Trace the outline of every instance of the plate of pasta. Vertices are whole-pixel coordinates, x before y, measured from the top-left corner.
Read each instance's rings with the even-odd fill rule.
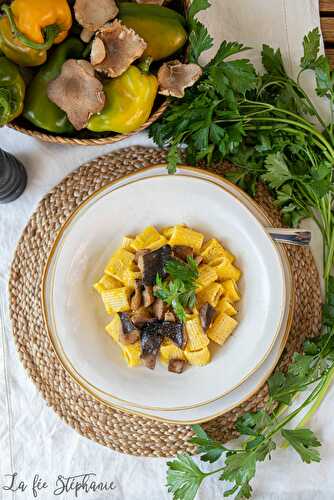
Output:
[[[213,182],[187,174],[168,176],[153,168],[141,175],[135,174],[110,184],[84,202],[63,226],[56,240],[44,273],[42,296],[44,316],[51,341],[62,364],[81,385],[92,393],[97,392],[132,407],[171,411],[201,406],[221,398],[238,387],[258,369],[270,353],[280,330],[286,306],[286,285],[282,261],[276,245],[253,214],[236,196]]]

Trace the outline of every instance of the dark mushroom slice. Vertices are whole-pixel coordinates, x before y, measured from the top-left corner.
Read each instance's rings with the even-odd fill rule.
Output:
[[[153,286],[149,286],[145,285],[144,288],[142,295],[143,297],[143,303],[144,307],[148,307],[152,305],[154,303],[155,299],[153,292]]]
[[[117,20],[110,23],[105,24],[96,34],[92,44],[91,55],[91,62],[97,71],[102,72],[112,78],[119,76],[124,73],[135,60],[141,57],[147,46],[146,42],[133,30],[127,27]]]
[[[140,255],[138,259],[138,266],[140,270],[143,274],[143,281],[144,285],[149,286],[153,286],[156,282],[156,277],[158,273],[163,280],[167,277],[167,273],[165,272],[164,267],[167,262],[171,257],[172,253],[171,247],[169,245],[165,245],[157,250]]]
[[[121,342],[125,344],[133,344],[139,340],[140,338],[140,332],[135,326],[131,320],[130,317],[129,313],[119,313],[120,321],[121,319],[122,331],[120,337]]]
[[[167,305],[164,303],[162,299],[158,298],[157,298],[154,303],[152,308],[154,316],[159,320],[163,320],[165,316],[165,313]]]
[[[154,318],[149,310],[143,307],[141,307],[135,312],[131,315],[131,320],[134,325],[139,328],[143,327],[145,324],[155,322],[157,318]]]
[[[96,31],[109,21],[113,19],[117,16],[119,10],[116,4],[115,0],[76,0],[74,7],[74,11],[76,19],[80,25],[84,28],[80,36],[83,41],[87,43],[92,37]]]
[[[163,337],[160,333],[160,323],[156,321],[152,323],[144,325],[141,331],[141,357],[146,367],[150,369],[154,369],[156,364],[156,360],[159,352]]]
[[[131,310],[133,311],[137,311],[142,305],[142,298],[143,300],[142,291],[142,280],[135,280],[135,288],[134,293],[131,299]]]
[[[194,253],[192,248],[187,246],[181,245],[177,245],[173,247],[173,253],[175,257],[180,259],[186,262],[188,257],[193,257]]]
[[[138,250],[135,254],[135,260],[134,258],[135,263],[139,266],[139,261],[140,257],[141,257],[146,254],[151,252],[150,251],[150,250],[145,249],[143,250]],[[141,271],[140,267],[139,268]]]
[[[186,345],[187,341],[187,336],[185,328],[183,323],[179,322],[175,322],[163,321],[160,327],[160,331],[161,335],[167,337],[175,343],[179,348],[184,349]]]
[[[177,359],[170,359],[169,362],[168,367],[168,371],[180,374],[181,373],[183,372],[186,365],[186,361],[185,360]]]
[[[216,314],[216,310],[211,304],[207,303],[205,303],[200,307],[200,311],[199,311],[201,323],[202,327],[204,331],[207,331],[211,324]]]
[[[200,66],[196,64],[184,64],[177,60],[164,63],[160,68],[158,72],[159,93],[166,96],[171,96],[179,98],[184,97],[185,89],[192,86],[202,75],[202,70]]]
[[[96,113],[103,110],[105,102],[105,96],[102,83],[96,78],[94,69],[89,62],[82,60],[69,59],[63,65],[59,76],[48,84],[47,92],[48,98],[66,113],[70,121],[77,131],[85,128],[91,116]]]

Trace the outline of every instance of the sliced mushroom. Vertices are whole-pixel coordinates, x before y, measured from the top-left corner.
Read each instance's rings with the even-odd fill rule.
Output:
[[[165,321],[170,322],[176,322],[176,318],[175,314],[171,311],[167,311],[165,314],[164,319]]]
[[[105,104],[105,96],[102,83],[96,78],[94,68],[86,60],[79,60],[69,59],[63,65],[59,76],[48,84],[47,94],[50,100],[67,113],[69,120],[78,131],[86,126],[89,119],[93,114],[102,111]]]
[[[186,365],[186,361],[185,360],[177,359],[170,359],[169,362],[168,367],[168,371],[180,374],[181,373],[183,372]]]
[[[184,349],[186,345],[187,341],[187,335],[183,323],[179,322],[175,322],[163,321],[160,326],[160,331],[161,335],[166,336],[176,344],[179,348]]]
[[[199,255],[197,256],[196,256],[194,260],[195,260],[196,264],[199,265],[203,262],[203,256]]]
[[[133,30],[127,27],[117,20],[110,23],[105,24],[96,34],[92,44],[91,55],[91,62],[97,71],[105,73],[112,78],[120,75],[125,72],[132,62],[141,57],[147,46],[146,42]]]
[[[206,303],[201,306],[199,313],[200,313],[200,318],[202,327],[204,331],[207,331],[211,324],[216,314],[216,310],[215,309],[211,304],[207,303]]]
[[[184,64],[177,60],[163,63],[158,72],[159,93],[166,96],[172,96],[180,98],[184,97],[184,90],[189,87],[190,87],[201,77],[202,71],[201,67],[195,64]]]
[[[122,329],[120,337],[121,342],[125,344],[132,344],[139,340],[140,338],[140,332],[135,326],[131,320],[129,314],[130,313],[119,313],[120,321],[121,319]]]
[[[145,285],[144,288],[144,290],[142,294],[143,298],[143,303],[144,307],[148,307],[152,305],[154,303],[155,299],[154,295],[153,294],[153,286],[149,286]]]
[[[134,294],[131,299],[131,309],[132,311],[136,311],[141,307],[142,303],[142,281],[140,280],[135,280],[135,289]]]
[[[161,298],[157,298],[154,303],[153,306],[153,313],[155,317],[159,320],[163,320],[165,315],[166,305]]]
[[[141,357],[146,367],[151,369],[155,368],[156,361],[160,348],[163,338],[159,331],[160,326],[158,321],[153,322],[155,323],[145,325],[141,332]]]
[[[116,4],[115,0],[76,0],[74,7],[75,17],[79,24],[84,28],[81,34],[81,39],[87,43],[92,37],[95,32],[105,24],[116,17],[119,10]]]
[[[135,312],[131,315],[131,320],[134,325],[139,328],[148,323],[156,321],[156,318],[154,318],[149,310],[143,307],[141,307]]]
[[[184,245],[177,245],[173,247],[173,252],[174,256],[182,260],[187,261],[188,256],[189,257],[193,257],[193,255],[194,253],[192,248]]]
[[[163,270],[166,263],[171,257],[171,248],[169,245],[165,245],[157,250],[140,255],[138,259],[138,266],[143,274],[143,283],[148,286],[152,286],[155,285],[157,273],[163,279],[167,277],[167,273]]]

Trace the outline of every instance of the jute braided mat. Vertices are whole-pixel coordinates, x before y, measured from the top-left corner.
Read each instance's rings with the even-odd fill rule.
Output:
[[[194,447],[187,442],[192,433],[190,426],[161,423],[144,417],[134,416],[107,407],[83,391],[65,372],[53,351],[44,327],[41,308],[40,289],[42,272],[53,242],[61,226],[74,209],[88,196],[110,181],[142,167],[165,162],[165,151],[140,147],[132,147],[101,157],[82,166],[67,177],[42,200],[27,225],[18,244],[12,267],[9,288],[13,333],[22,363],[47,402],[62,419],[82,435],[110,448],[125,453],[143,456],[170,456],[180,452],[194,452]],[[305,338],[318,333],[321,316],[321,304],[318,273],[310,250],[299,247],[289,247],[288,252],[295,280],[296,294],[296,305],[292,328],[285,350],[279,363],[281,369],[286,368],[294,352],[300,351]],[[216,439],[226,441],[235,436],[234,423],[241,413],[262,408],[268,396],[268,388],[265,384],[258,393],[245,403],[219,418],[204,424],[204,428]],[[259,186],[256,200],[261,205],[275,225],[280,225],[280,216],[264,186]],[[222,174],[224,167],[217,166],[214,171]]]

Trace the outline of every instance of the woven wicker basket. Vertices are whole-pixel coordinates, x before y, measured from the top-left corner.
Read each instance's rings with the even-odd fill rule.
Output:
[[[159,96],[156,102],[156,106],[150,118],[137,130],[129,134],[105,133],[94,133],[87,130],[82,131],[75,136],[69,136],[57,135],[41,131],[26,120],[20,117],[9,124],[8,126],[20,132],[46,142],[61,144],[71,145],[92,146],[109,144],[121,141],[131,136],[148,128],[153,123],[160,118],[167,108],[168,104],[168,99]],[[183,3],[186,11],[191,1],[189,0],[184,0]]]

